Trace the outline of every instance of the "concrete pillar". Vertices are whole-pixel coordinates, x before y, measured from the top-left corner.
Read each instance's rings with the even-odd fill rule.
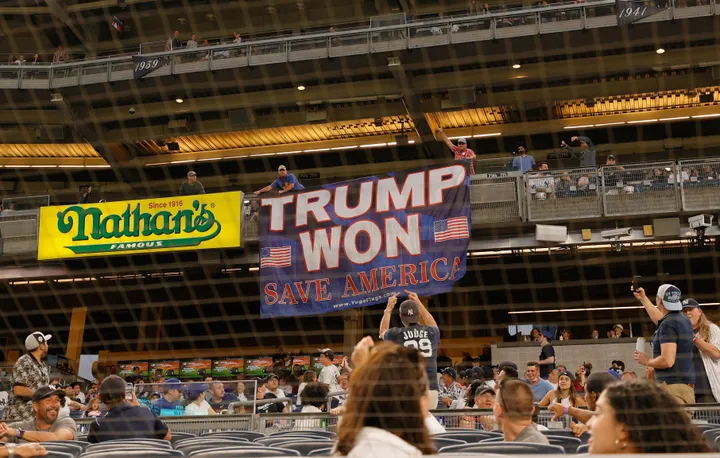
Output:
[[[67,343],[66,356],[70,361],[80,362],[79,361],[82,349],[87,311],[87,307],[73,307],[72,312],[70,326],[70,330]]]

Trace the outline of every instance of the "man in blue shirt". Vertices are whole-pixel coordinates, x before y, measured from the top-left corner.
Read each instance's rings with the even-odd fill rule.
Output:
[[[163,385],[163,396],[152,405],[152,410],[155,415],[164,416],[183,415],[184,411],[184,407],[181,398],[183,387],[181,381],[175,378],[169,378]]]
[[[171,430],[146,407],[140,407],[133,392],[132,401],[126,401],[125,380],[115,375],[110,375],[104,379],[99,388],[99,398],[106,405],[108,412],[106,416],[97,418],[90,425],[90,429],[87,442],[96,443],[119,439],[147,438],[171,440]]]
[[[517,149],[517,154],[521,155],[513,158],[512,165],[512,170],[520,170],[524,173],[526,173],[533,168],[536,164],[534,159],[532,156],[528,155],[526,147],[523,145],[519,145]]]
[[[267,186],[253,193],[256,195],[267,192],[273,189],[277,190],[279,195],[293,191],[304,190],[305,188],[292,173],[288,173],[285,166],[281,165],[278,169],[278,178],[268,186]]]
[[[647,297],[643,288],[638,288],[634,293],[635,297],[641,302],[651,319],[658,327],[652,339],[653,358],[642,352],[635,351],[634,358],[639,364],[654,369],[656,381],[666,386],[668,392],[674,396],[680,404],[695,404],[695,395],[693,386],[695,382],[695,373],[693,361],[694,333],[690,320],[682,314],[681,292],[675,285],[665,284],[658,289],[656,296],[656,306],[652,304]]]
[[[540,366],[536,361],[527,363],[526,377],[524,380],[530,387],[536,402],[538,402],[544,398],[546,394],[554,389],[552,384],[546,380],[540,377]]]

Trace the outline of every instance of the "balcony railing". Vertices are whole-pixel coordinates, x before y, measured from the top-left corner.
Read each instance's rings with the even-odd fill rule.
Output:
[[[482,14],[411,22],[404,24],[303,35],[298,35],[214,45],[190,50],[184,49],[142,55],[159,57],[164,65],[149,75],[151,77],[298,61],[386,52],[462,43],[617,26],[613,0],[599,0],[586,3],[575,3],[527,8]],[[49,89],[133,79],[134,64],[130,55],[123,55],[54,64],[24,65],[0,65],[0,89]],[[720,9],[714,1],[706,5],[687,6],[687,1],[677,6],[673,0],[666,10],[638,22],[651,22],[710,16],[720,14]]]

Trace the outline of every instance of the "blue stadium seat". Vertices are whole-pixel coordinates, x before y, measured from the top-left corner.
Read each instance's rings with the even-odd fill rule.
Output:
[[[75,458],[78,456],[73,454],[60,451],[56,451],[52,450],[54,451],[48,451],[48,453],[45,457],[52,458]]]
[[[548,429],[550,430],[544,430],[540,431],[542,434],[547,436],[549,435],[556,436],[575,437],[574,433],[570,430]]]
[[[571,454],[576,453],[578,448],[582,443],[580,439],[575,437],[559,436],[545,435],[551,445],[557,445],[563,447],[566,453]]]
[[[197,437],[197,435],[193,433],[182,432],[178,432],[172,431],[171,436],[171,441],[173,444],[180,440],[184,439]]]
[[[703,439],[704,438],[707,442],[711,448],[715,447],[716,441],[717,438],[720,437],[720,429],[709,429],[702,432]]]
[[[261,444],[267,447],[275,447],[279,444],[285,443],[289,441],[298,442],[305,440],[306,441],[319,441],[319,439],[315,439],[296,437],[292,437],[290,438],[281,436],[279,437],[270,437],[262,439],[257,440],[253,443],[257,444]],[[325,441],[330,443],[334,443],[334,441],[330,439],[325,439]]]
[[[45,441],[40,444],[44,445],[42,446],[55,444],[66,445],[73,445],[79,447],[84,451],[89,445],[89,443],[87,442],[72,440],[68,440],[70,441]]]
[[[589,453],[589,444],[584,444],[577,448],[576,454],[584,454]]]
[[[464,453],[490,453],[519,455],[536,454],[565,454],[565,450],[559,446],[529,443],[507,442],[501,443],[484,443],[457,445],[446,447],[440,450],[438,454],[455,453],[461,452]]]
[[[192,452],[219,448],[261,448],[261,445],[243,441],[206,440],[204,440],[189,442],[185,441],[176,445],[175,449],[182,452],[186,455],[188,455]]]
[[[204,437],[220,435],[226,435],[224,436],[230,435],[238,437],[245,438],[250,441],[261,438],[266,437],[263,433],[252,431],[217,431],[219,432],[214,432],[202,434],[200,437]]]
[[[466,441],[462,440],[445,437],[433,436],[431,440],[435,448],[438,450],[444,447],[454,445],[462,445],[467,443]]]
[[[265,448],[259,447],[257,448],[216,449],[211,449],[204,451],[195,452],[189,455],[189,457],[196,458],[235,458],[239,457],[258,458],[272,457],[289,456],[300,456],[299,452],[292,450],[288,450],[276,448]]]
[[[335,442],[333,441],[322,440],[322,441],[293,441],[277,444],[276,445],[277,448],[292,450],[298,451],[301,456],[308,456],[310,452],[317,450],[325,449],[329,447],[332,448]]]
[[[431,436],[431,439],[435,437],[447,438],[452,439],[460,440],[464,441],[468,443],[476,443],[482,440],[487,439],[498,437],[502,437],[502,435],[498,433],[493,432],[475,431],[463,431],[461,432],[448,432]]]
[[[332,448],[325,448],[323,449],[318,449],[313,451],[308,454],[308,456],[330,456],[331,451],[332,453]]]
[[[326,437],[332,439],[337,439],[337,434],[331,431],[316,429],[309,429],[307,430],[298,430],[277,432],[270,435],[266,437],[274,437],[292,435],[300,435],[309,434],[315,436],[319,436]]]
[[[74,444],[64,444],[59,441],[58,442],[50,443],[45,442],[40,444],[47,450],[50,452],[60,452],[67,453],[75,457],[78,456],[84,452],[84,447]]]
[[[81,458],[181,458],[185,456],[182,452],[174,450],[142,449],[135,449],[120,448],[116,449],[101,449],[95,452],[86,452],[79,457]]]
[[[706,433],[704,432],[709,431],[720,429],[720,425],[712,424],[697,424],[693,425],[702,433]]]
[[[203,436],[190,438],[181,440],[195,439],[202,440],[216,439],[229,440],[245,442],[253,442],[248,438],[239,436],[231,433],[225,434],[218,434],[210,436]]]

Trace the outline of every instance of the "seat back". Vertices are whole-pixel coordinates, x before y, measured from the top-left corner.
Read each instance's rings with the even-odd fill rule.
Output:
[[[467,443],[476,443],[482,440],[487,439],[498,437],[502,437],[502,435],[493,432],[475,431],[463,431],[459,432],[448,432],[432,436],[431,438],[437,437],[446,438],[465,441]]]
[[[290,442],[313,441],[319,441],[324,439],[314,439],[303,437],[299,437],[293,436],[285,437],[282,436],[278,437],[270,437],[262,439],[257,440],[253,443],[260,444],[267,447],[275,447],[283,443]],[[323,440],[330,443],[335,442],[330,439],[325,439]]]
[[[176,446],[176,450],[183,452],[186,456],[194,452],[212,449],[219,449],[221,448],[226,449],[249,448],[264,448],[263,446],[249,442],[233,441],[219,441],[199,441],[191,443],[184,443]]]
[[[78,456],[73,454],[61,451],[56,451],[52,450],[54,451],[48,451],[48,453],[45,457],[54,458],[75,458]]]
[[[80,458],[177,458],[181,458],[185,456],[182,452],[174,450],[146,449],[135,449],[119,448],[117,449],[100,449],[93,452],[87,451],[80,456]]]
[[[307,429],[309,430],[295,431],[286,431],[278,432],[271,434],[266,437],[275,437],[291,435],[301,435],[306,434],[311,435],[317,437],[324,437],[332,439],[337,439],[337,434],[331,431],[316,429]]]
[[[577,454],[584,454],[589,453],[589,444],[583,444],[577,448],[576,453]]]
[[[467,443],[461,440],[445,437],[438,437],[436,436],[431,439],[434,446],[439,451],[441,448],[453,445],[462,445]]]
[[[540,431],[543,435],[548,436],[556,436],[575,437],[574,433],[573,432],[569,430],[554,429],[550,429],[548,430],[544,430]]]
[[[323,449],[317,449],[313,451],[312,451],[306,456],[330,456],[331,452],[332,452],[332,448],[325,448]]]
[[[710,430],[705,430],[702,434],[703,437],[712,449],[715,446],[716,440],[720,435],[720,429],[708,429]]]
[[[73,444],[49,443],[42,443],[41,445],[49,452],[60,452],[67,453],[75,457],[76,457],[83,453],[83,447]]]
[[[81,441],[71,440],[65,441],[61,441],[57,440],[59,441],[47,441],[41,442],[41,445],[45,446],[46,445],[50,445],[57,444],[65,446],[66,445],[71,445],[79,447],[83,450],[85,450],[89,445],[89,443]]]
[[[199,437],[205,437],[219,435],[232,436],[244,438],[250,441],[266,437],[263,433],[252,431],[217,431],[203,434]]]
[[[260,444],[255,444],[244,439],[240,438],[214,437],[211,438],[207,437],[198,437],[192,438],[183,439],[175,443],[173,446],[174,449],[179,449],[184,446],[198,444],[229,443],[234,444],[238,446],[242,446],[246,444],[260,446]]]
[[[557,445],[563,447],[563,448],[567,454],[572,454],[576,453],[578,448],[582,443],[580,439],[575,437],[558,436],[546,435],[545,437],[547,438],[551,445]]]
[[[231,458],[246,457],[261,458],[268,457],[291,456],[300,456],[299,452],[292,450],[288,450],[276,448],[267,448],[259,447],[257,448],[216,449],[213,449],[191,453],[188,457],[197,458],[224,458],[233,457]]]
[[[292,450],[298,451],[301,456],[308,456],[310,452],[317,450],[323,449],[330,448],[334,445],[334,441],[324,440],[319,440],[317,441],[293,441],[277,444],[277,448]]]
[[[484,443],[457,445],[445,447],[439,451],[440,454],[453,453],[493,453],[511,455],[544,454],[565,454],[565,450],[559,446],[542,444],[511,442],[504,442],[500,443],[492,442],[490,443]]]

